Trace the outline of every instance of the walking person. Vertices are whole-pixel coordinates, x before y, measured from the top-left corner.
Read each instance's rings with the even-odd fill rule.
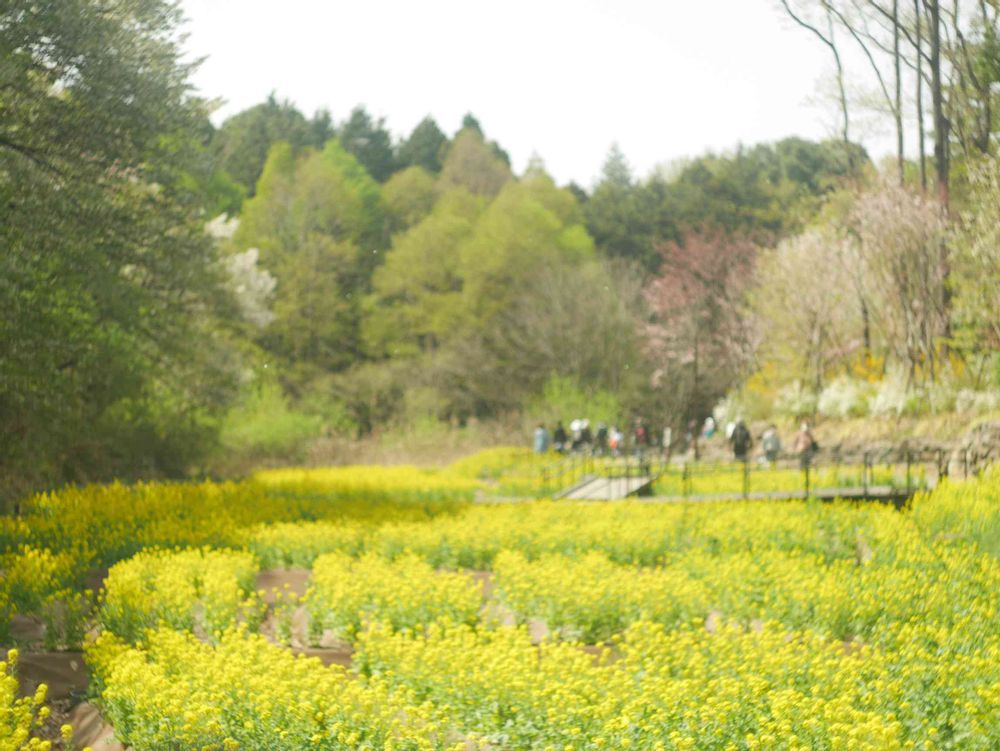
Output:
[[[572,452],[575,453],[580,450],[582,443],[582,434],[583,420],[578,418],[571,421],[570,426],[570,447]]]
[[[549,435],[548,431],[542,423],[539,423],[535,429],[533,439],[533,443],[534,453],[539,454],[543,454],[549,449]]]
[[[735,461],[746,463],[753,443],[753,440],[749,430],[741,418],[735,424],[729,440],[731,444]]]
[[[608,440],[608,444],[612,455],[616,457],[620,456],[624,436],[617,426],[612,426],[609,433]]]
[[[593,436],[590,428],[589,419],[585,418],[581,420],[580,439],[580,449],[586,453],[592,453]]]
[[[781,441],[776,426],[771,423],[765,430],[761,436],[762,446],[765,460],[773,468],[781,452]]]
[[[809,424],[803,421],[795,438],[793,446],[793,452],[799,456],[800,464],[801,469],[806,470],[809,468],[813,458],[819,448],[819,446],[811,432]]]
[[[598,425],[595,437],[595,452],[599,455],[603,456],[607,453],[609,436],[608,426],[603,422],[599,422]]]
[[[648,440],[648,432],[641,418],[637,418],[635,424],[634,433],[633,433],[635,449],[635,454],[637,457],[641,457],[645,450]]]
[[[561,454],[565,453],[568,439],[567,433],[561,421],[558,421],[553,434],[553,444],[556,451]]]

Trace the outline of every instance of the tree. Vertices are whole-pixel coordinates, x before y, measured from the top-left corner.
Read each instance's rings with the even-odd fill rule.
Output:
[[[839,186],[857,181],[868,163],[867,155],[858,145],[835,142],[816,143],[790,137],[774,145],[762,144],[747,148],[740,147],[732,154],[702,156],[687,163],[674,180],[662,187],[662,210],[680,231],[709,232],[718,229],[731,234],[749,234],[762,242],[798,231],[822,205],[823,197]],[[660,228],[656,233],[667,240],[671,238]]]
[[[352,112],[348,120],[341,125],[338,135],[340,142],[344,149],[358,160],[372,178],[379,182],[384,182],[397,168],[390,135],[385,126],[384,117],[374,121],[362,106],[358,106]]]
[[[939,0],[923,0],[928,16],[930,39],[929,61],[931,76],[932,110],[933,114],[935,171],[937,176],[938,198],[942,205],[947,208],[949,201],[950,158],[948,146],[950,124],[945,115],[944,86],[942,71],[942,28]]]
[[[485,133],[478,119],[471,114],[473,113],[467,113],[463,118],[460,131],[469,130],[476,133],[485,141]],[[494,156],[502,162],[509,168],[511,167],[511,161],[508,153],[495,141],[490,141],[488,144]]]
[[[462,119],[461,130],[471,130],[477,132],[480,136],[484,136],[484,132],[478,119],[470,112],[465,114]]]
[[[902,184],[905,177],[904,140],[904,81],[911,76],[916,94],[916,118],[921,184],[926,185],[924,158],[924,88],[930,88],[934,162],[939,203],[948,209],[952,168],[951,146],[955,139],[965,157],[987,154],[993,149],[995,85],[1000,79],[1000,60],[997,29],[1000,7],[996,2],[980,1],[942,3],[937,0],[914,0],[912,7],[897,0],[823,0],[818,4],[822,14],[823,28],[806,3],[781,0],[787,14],[831,48],[836,59],[841,100],[844,108],[846,141],[847,107],[844,82],[845,70],[834,35],[834,27],[845,30],[877,82],[881,109],[892,116],[896,135],[898,181]]]
[[[995,152],[996,140],[996,114],[1000,100],[1000,3],[994,2],[978,2],[967,5],[956,3],[949,7],[943,5],[941,10],[948,19],[950,27],[950,43],[944,46],[943,53],[947,57],[951,73],[948,89],[948,117],[962,154],[967,159],[972,161]]]
[[[367,351],[377,358],[411,356],[434,349],[454,335],[462,318],[462,276],[460,272],[459,246],[471,236],[485,202],[465,190],[455,189],[442,196],[428,216],[410,229],[396,236],[385,263],[374,273],[372,294],[366,305],[364,336]]]
[[[438,194],[435,178],[421,166],[411,166],[393,175],[383,186],[382,193],[391,234],[406,230],[419,222],[431,212]]]
[[[442,168],[440,180],[444,189],[456,187],[464,188],[475,194],[491,197],[497,194],[503,186],[512,176],[508,165],[503,162],[486,143],[478,130],[466,127],[456,136],[449,149]]]
[[[950,316],[946,287],[947,278],[942,261],[947,237],[947,223],[937,202],[899,187],[883,184],[858,196],[851,215],[852,229],[865,270],[865,282],[871,291],[869,296],[874,302],[871,312],[873,321],[882,333],[888,349],[906,368],[911,382],[927,378],[934,379],[945,340],[949,336]]]
[[[632,372],[639,372],[640,357],[635,305],[639,300],[640,274],[620,263],[606,264],[594,261],[579,263],[559,259],[540,268],[512,292],[510,304],[502,308],[479,332],[460,333],[447,349],[431,361],[430,370],[439,389],[445,394],[453,414],[496,414],[518,408],[541,395],[545,386],[554,378],[567,379],[587,392],[607,391],[618,395],[632,390]]]
[[[763,369],[778,373],[783,382],[799,381],[817,397],[822,390],[826,379],[835,365],[846,363],[861,347],[858,338],[860,312],[845,262],[854,256],[849,241],[829,231],[810,229],[801,234],[784,240],[776,248],[763,251],[756,261],[755,285],[750,296],[750,304],[761,339],[757,355]],[[817,268],[825,270],[822,284],[817,283]]]
[[[971,173],[971,189],[968,208],[957,236],[955,265],[956,269],[955,287],[956,291],[955,308],[961,322],[973,332],[971,355],[995,354],[1000,347],[1000,157],[994,156],[982,161]]]
[[[321,148],[326,141],[334,135],[329,113],[322,110],[310,121],[288,101],[279,102],[273,92],[265,102],[254,106],[228,118],[212,136],[211,143],[217,166],[239,183],[252,196],[266,160],[268,152],[274,143],[281,141],[288,143],[295,151],[308,147]]]
[[[749,370],[754,342],[743,308],[744,296],[748,288],[757,247],[751,240],[716,230],[709,233],[687,233],[681,242],[664,242],[657,247],[663,258],[659,274],[648,282],[644,294],[652,316],[645,332],[647,354],[656,370],[654,376],[658,384],[684,394],[685,418],[700,418]]]
[[[269,351],[279,356],[286,365],[288,375],[300,386],[306,381],[324,371],[337,371],[347,367],[359,359],[361,353],[358,339],[360,294],[356,293],[353,281],[357,275],[359,249],[348,241],[337,239],[321,232],[306,230],[292,255],[274,268],[278,283],[273,309],[275,320],[260,336],[260,342]]]
[[[447,149],[448,139],[431,117],[427,116],[415,127],[408,138],[399,148],[398,159],[400,167],[419,166],[434,174],[439,173],[442,167],[443,152]]]
[[[511,299],[528,280],[548,264],[559,262],[580,263],[595,258],[594,245],[583,224],[583,217],[572,194],[557,187],[545,173],[526,177],[518,182],[508,182],[478,220],[474,232],[459,248],[464,307],[470,326],[480,327],[511,303]]]
[[[56,3],[12,2],[0,9],[1,84],[4,115],[0,122],[0,299],[4,312],[0,326],[0,470],[6,494],[61,482],[161,474],[180,475],[214,439],[217,415],[231,393],[237,362],[221,317],[227,314],[224,271],[202,226],[203,197],[189,190],[208,108],[190,95],[190,65],[183,63],[175,39],[179,15],[173,4],[152,0],[107,5],[81,0]]]
[[[277,278],[273,310],[276,320],[258,337],[263,346],[295,371],[290,373],[298,386],[324,372],[344,369],[360,357],[360,305],[385,242],[385,221],[379,188],[357,160],[334,139],[327,142],[322,152],[308,150],[296,156],[289,144],[279,143],[272,148],[253,199],[248,201],[232,245],[237,251],[259,247],[261,264]]]
[[[836,69],[836,79],[842,118],[841,138],[844,143],[850,143],[850,117],[846,90],[844,66],[836,40],[834,29],[832,8],[828,2],[821,2],[824,13],[823,23],[811,20],[802,12],[794,8],[788,0],[781,0],[781,4],[788,16],[800,26],[813,34],[830,50],[833,57]]]
[[[594,247],[582,224],[582,216],[571,192],[557,188],[548,175],[535,169],[518,182],[508,181],[492,201],[459,187],[444,192],[426,219],[396,237],[385,264],[374,273],[372,294],[367,301],[363,332],[368,351],[373,357],[409,362],[416,381],[440,392],[445,411],[459,416],[495,414],[540,385],[549,375],[541,371],[521,388],[507,381],[504,390],[497,387],[500,374],[519,372],[545,348],[556,345],[569,325],[546,300],[558,293],[547,286],[563,281],[579,291],[582,282],[575,270],[595,260]],[[567,355],[568,344],[563,342],[560,355],[547,357],[539,366],[547,368],[561,358],[560,372],[592,356],[584,352]],[[596,272],[590,272],[586,298],[577,301],[577,311],[598,302]],[[531,348],[518,352],[516,341],[548,326],[549,332]],[[586,325],[581,320],[574,343],[581,343],[586,335]],[[627,342],[619,336],[609,346]],[[595,313],[584,318],[593,323]]]
[[[660,259],[653,246],[655,214],[660,207],[643,200],[645,191],[634,181],[630,167],[618,146],[614,144],[610,149],[602,170],[602,178],[584,207],[588,229],[598,246],[608,257],[621,258],[637,264],[651,272],[656,270]]]

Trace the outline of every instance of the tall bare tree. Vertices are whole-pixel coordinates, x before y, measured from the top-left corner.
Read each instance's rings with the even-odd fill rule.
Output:
[[[942,32],[940,0],[923,0],[929,23],[929,59],[931,82],[934,140],[934,156],[938,197],[942,206],[947,207],[949,203],[949,179],[950,165],[948,144],[950,123],[945,114],[945,108],[942,71]]]
[[[915,32],[914,41],[916,74],[915,78],[916,88],[916,114],[918,134],[918,147],[920,180],[922,192],[927,190],[926,152],[926,138],[924,124],[924,109],[923,98],[924,76],[923,68],[924,58],[922,34],[923,30],[921,5],[921,0],[913,0]]]
[[[817,24],[806,18],[806,16],[795,11],[787,0],[781,0],[781,4],[790,18],[801,27],[811,32],[829,48],[833,56],[836,69],[836,78],[843,121],[842,130],[842,138],[845,143],[849,143],[849,118],[848,101],[846,91],[844,66],[835,39],[832,10],[830,4],[824,0],[822,4],[825,12],[825,19],[827,28],[825,32],[820,30]]]

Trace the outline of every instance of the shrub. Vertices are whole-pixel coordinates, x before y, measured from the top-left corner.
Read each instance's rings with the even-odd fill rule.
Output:
[[[839,377],[828,384],[821,393],[817,402],[817,408],[820,414],[827,417],[842,418],[864,416],[868,411],[868,404],[875,391],[874,387],[868,382],[848,377]]]
[[[817,407],[817,398],[815,394],[807,389],[799,380],[780,389],[775,402],[775,411],[781,415],[793,418],[815,414]]]

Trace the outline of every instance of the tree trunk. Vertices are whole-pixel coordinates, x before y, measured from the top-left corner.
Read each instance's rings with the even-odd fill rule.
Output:
[[[916,41],[916,109],[918,133],[919,168],[921,189],[926,193],[927,181],[925,142],[923,91],[923,69],[922,20],[922,11],[920,5],[921,0],[913,0],[914,4]]]
[[[843,120],[842,133],[843,143],[849,147],[850,143],[849,134],[849,112],[846,91],[843,65],[835,42],[833,20],[832,14],[827,7],[827,13],[829,40],[828,46],[830,47],[835,61],[837,82]],[[848,154],[854,153],[852,149],[848,148]]]
[[[948,150],[949,124],[944,111],[944,96],[941,69],[941,25],[939,0],[923,0],[929,12],[930,36],[930,60],[932,79],[932,93],[934,128],[934,153],[938,195],[942,212],[947,212],[949,205],[949,155]],[[940,338],[945,348],[951,333],[950,324],[951,297],[950,288],[950,254],[946,242],[941,242],[939,260],[941,291],[941,325]]]
[[[934,131],[934,155],[938,195],[942,207],[947,210],[949,203],[949,155],[948,151],[949,123],[944,111],[944,96],[941,69],[941,25],[939,0],[924,0],[925,6],[929,10],[931,79]]]
[[[904,138],[902,110],[902,89],[900,43],[900,31],[898,7],[899,0],[893,0],[892,12],[893,32],[893,52],[895,83],[895,100],[894,113],[897,137],[897,159],[898,177],[900,186],[905,185],[905,171]]]
[[[864,352],[866,360],[870,358],[872,350],[870,316],[867,303],[862,295],[860,303],[862,318]]]

